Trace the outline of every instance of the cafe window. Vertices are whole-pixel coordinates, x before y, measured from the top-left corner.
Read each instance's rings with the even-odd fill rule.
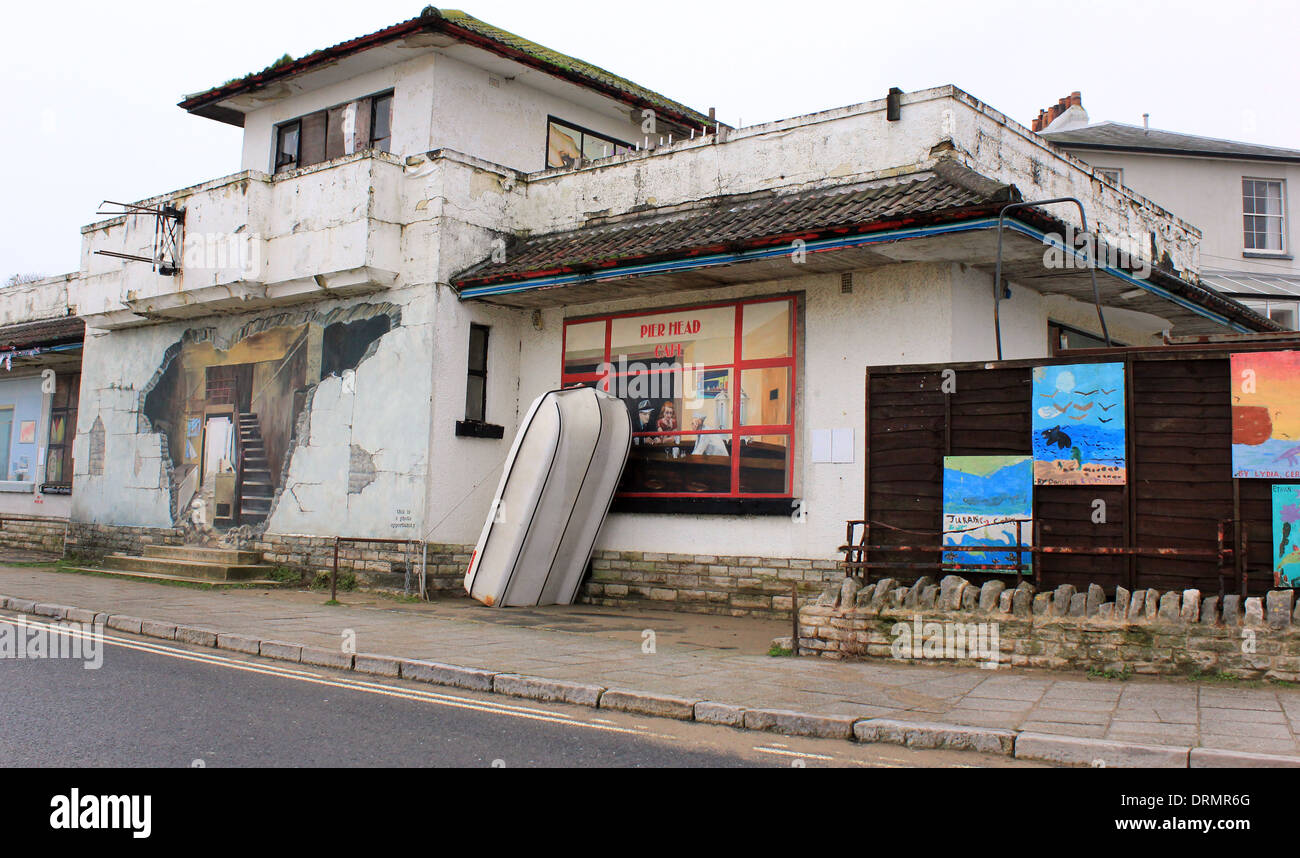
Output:
[[[632,145],[548,117],[547,160],[547,168],[571,166],[584,160],[592,160],[631,151]]]
[[[565,323],[562,384],[595,386],[624,400],[633,421],[633,444],[618,492],[622,497],[731,498],[791,496],[794,447],[794,394],[796,382],[795,298],[781,297],[632,314],[585,318]]]
[[[51,407],[44,491],[47,487],[70,492],[73,476],[73,442],[76,430],[80,374],[57,375]]]
[[[279,172],[313,165],[367,148],[390,152],[393,92],[387,92],[360,99],[306,115],[276,126],[274,171]]]

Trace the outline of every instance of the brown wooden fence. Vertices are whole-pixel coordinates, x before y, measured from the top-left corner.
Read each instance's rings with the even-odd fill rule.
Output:
[[[1174,549],[1168,556],[1039,554],[1034,559],[1043,586],[1100,584],[1110,592],[1117,586],[1166,590],[1192,587],[1218,593],[1224,572],[1228,591],[1262,591],[1271,585],[1271,485],[1287,480],[1233,479],[1231,468],[1230,355],[1234,352],[1300,349],[1300,339],[1214,343],[1191,346],[1082,350],[1049,359],[968,364],[876,367],[867,370],[865,519],[871,523],[870,545],[938,545],[942,526],[943,462],[944,455],[1031,455],[1031,373],[1034,366],[1097,362],[1125,363],[1128,479],[1125,486],[1035,486],[1033,499],[1038,545],[1071,548]],[[874,551],[863,558],[873,563],[900,559],[896,551]],[[1230,554],[1224,569],[1217,559],[1222,524]],[[1106,502],[1106,523],[1093,522],[1094,500]],[[942,392],[943,370],[955,371],[955,392]]]

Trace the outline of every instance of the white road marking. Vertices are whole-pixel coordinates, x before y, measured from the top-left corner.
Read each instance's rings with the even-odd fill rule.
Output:
[[[368,681],[327,677],[322,674],[274,665],[266,665],[212,653],[198,653],[152,642],[138,641],[104,633],[102,637],[105,643],[122,648],[247,672],[298,680],[303,682],[462,709],[598,730],[676,741],[678,737],[651,732],[642,726],[627,728],[615,726],[611,722],[593,723],[603,719],[582,719],[533,707],[490,701],[480,701],[446,693],[396,687]],[[43,629],[54,633],[87,639],[93,636],[84,631],[31,619],[4,616],[0,621]]]
[[[833,761],[837,758],[831,755],[827,755],[808,752],[799,752],[778,747],[764,746],[753,746],[753,750],[763,753],[792,757],[816,759],[829,761]]]

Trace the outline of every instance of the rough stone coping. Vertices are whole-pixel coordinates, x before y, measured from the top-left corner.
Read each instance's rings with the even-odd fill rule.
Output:
[[[214,630],[66,606],[42,605],[49,617],[90,617],[110,629],[303,664],[321,666],[550,702],[559,702],[780,734],[898,745],[918,749],[970,751],[1059,764],[1101,767],[1226,768],[1300,767],[1300,757],[1176,745],[1153,745],[975,726],[838,715],[820,715],[780,709],[746,708],[732,704],[509,673],[368,653],[356,654]],[[35,601],[0,595],[0,609],[34,614]]]

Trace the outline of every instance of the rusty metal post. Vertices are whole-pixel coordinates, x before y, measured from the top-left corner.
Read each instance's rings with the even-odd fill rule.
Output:
[[[336,601],[336,593],[339,558],[339,538],[337,535],[334,540],[333,561],[331,574],[330,591],[330,601]]]
[[[1243,600],[1248,596],[1248,527],[1246,522],[1241,521],[1241,536],[1240,541],[1242,548],[1240,561],[1241,577],[1241,596]]]
[[[799,652],[799,618],[798,595],[798,587],[797,582],[791,582],[792,594],[792,655],[798,656]]]

